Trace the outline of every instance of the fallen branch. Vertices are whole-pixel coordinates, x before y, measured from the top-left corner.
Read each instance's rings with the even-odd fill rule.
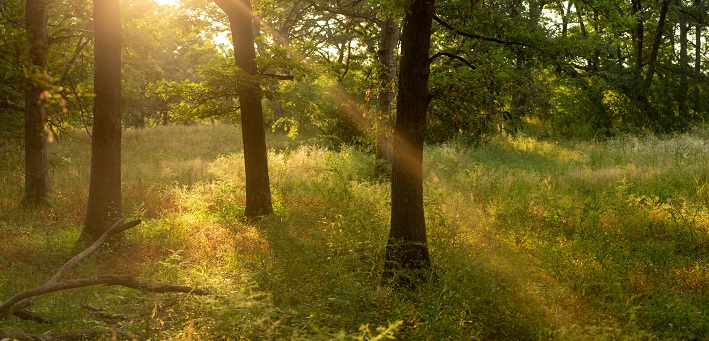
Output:
[[[51,324],[50,320],[43,317],[38,314],[25,310],[17,310],[13,312],[13,315],[19,318],[24,320],[28,320],[39,323],[44,324]],[[2,340],[1,337],[0,340]]]
[[[70,280],[62,280],[68,271],[79,262],[95,252],[111,237],[127,230],[140,224],[141,220],[136,220],[125,223],[121,220],[116,223],[90,246],[80,253],[73,257],[62,266],[49,281],[42,286],[28,291],[23,292],[9,298],[0,304],[0,320],[12,315],[25,319],[29,319],[37,322],[48,323],[47,320],[36,314],[24,310],[24,308],[34,303],[41,295],[64,290],[97,285],[122,286],[138,290],[157,293],[175,292],[199,295],[212,295],[206,290],[192,288],[187,286],[176,286],[172,285],[147,283],[129,276],[105,275],[96,277]],[[92,329],[83,329],[66,332],[53,332],[41,334],[18,333],[0,330],[0,339],[42,341],[98,339],[105,333]],[[123,334],[112,331],[113,340],[119,334]]]
[[[54,292],[90,286],[99,285],[115,286],[116,285],[143,291],[159,293],[175,292],[195,294],[196,295],[210,295],[211,293],[205,290],[192,288],[187,286],[177,286],[162,284],[156,284],[146,283],[129,276],[102,275],[97,277],[69,280],[51,284],[45,285],[41,287],[18,294],[6,300],[0,307],[0,312],[12,312],[12,307],[19,302],[25,299],[35,297]]]
[[[19,333],[0,330],[0,340],[4,340],[35,341],[61,341],[97,339],[102,335],[99,331],[92,329],[82,329],[80,330],[76,330],[65,332],[52,332],[41,334]]]
[[[49,287],[59,282],[65,276],[68,271],[80,261],[94,253],[112,236],[125,231],[140,224],[141,220],[134,220],[127,223],[123,223],[124,219],[122,219],[117,222],[91,245],[80,253],[73,257],[62,266],[48,282],[41,287],[33,290],[36,290]],[[20,311],[34,303],[38,295],[27,296],[26,301],[24,298],[9,305],[10,299],[6,300],[0,307],[0,320],[15,312]],[[19,296],[25,293],[22,293],[10,298]]]

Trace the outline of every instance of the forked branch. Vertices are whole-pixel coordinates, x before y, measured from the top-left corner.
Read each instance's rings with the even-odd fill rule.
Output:
[[[175,286],[171,285],[146,283],[129,276],[104,275],[96,277],[70,280],[62,280],[68,271],[80,261],[94,253],[112,236],[125,231],[140,224],[141,220],[136,220],[125,223],[121,220],[116,223],[105,233],[89,247],[65,263],[49,281],[40,287],[20,293],[5,300],[0,306],[0,320],[14,314],[19,317],[25,315],[22,310],[35,302],[38,297],[49,293],[88,286],[99,285],[122,286],[138,290],[157,293],[176,292],[200,295],[211,295],[209,291],[183,286]],[[37,321],[36,315],[33,320]]]

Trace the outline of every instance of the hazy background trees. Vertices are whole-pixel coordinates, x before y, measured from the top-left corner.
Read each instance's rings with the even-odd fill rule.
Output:
[[[544,123],[550,134],[591,137],[630,132],[668,132],[686,129],[706,116],[705,45],[706,4],[701,1],[627,2],[526,1],[512,0],[492,2],[451,1],[438,4],[433,32],[433,52],[449,55],[433,60],[431,80],[432,101],[426,140],[435,143],[458,137],[477,142],[500,132],[515,131],[523,117]],[[387,3],[371,2],[256,1],[253,5],[259,19],[258,71],[294,75],[295,81],[274,81],[273,77],[263,77],[265,122],[291,134],[308,127],[318,128],[331,143],[375,145],[372,132],[385,123],[374,124],[377,112],[387,113],[385,84],[386,51],[390,50],[382,33],[390,32],[403,16]],[[123,125],[132,127],[217,120],[234,121],[238,116],[233,99],[234,88],[228,20],[212,3],[201,1],[159,3],[145,0],[123,5]],[[48,3],[48,74],[53,76],[46,107],[49,130],[54,132],[91,125],[93,49],[90,1],[54,1]],[[2,78],[3,136],[18,136],[22,95],[15,86],[29,62],[29,50],[25,48],[24,8],[6,2],[3,13]]]

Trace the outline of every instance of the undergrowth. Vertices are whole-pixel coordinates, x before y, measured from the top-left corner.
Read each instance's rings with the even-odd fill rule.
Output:
[[[33,309],[53,321],[52,325],[39,325],[13,318],[0,321],[1,329],[32,332],[86,328],[121,331],[140,339],[230,339],[363,340],[392,338],[408,340],[531,339],[708,339],[709,333],[709,153],[706,129],[670,138],[628,136],[606,141],[576,142],[546,140],[530,136],[500,137],[477,149],[455,143],[426,147],[424,159],[426,220],[436,278],[411,291],[394,291],[379,282],[389,222],[389,187],[386,181],[374,178],[374,158],[355,148],[344,147],[334,151],[307,139],[295,140],[276,134],[268,134],[270,172],[275,213],[260,220],[245,220],[243,158],[238,128],[220,125],[129,130],[124,133],[123,182],[125,215],[145,222],[127,233],[126,244],[91,257],[68,276],[75,278],[105,273],[129,274],[148,281],[194,286],[214,291],[214,297],[144,293],[122,288],[96,287],[52,294],[40,299]],[[50,145],[50,173],[54,192],[50,205],[33,211],[21,206],[22,182],[21,164],[10,163],[0,166],[0,232],[4,242],[0,252],[0,300],[43,284],[69,256],[82,226],[88,188],[89,140],[79,132]]]

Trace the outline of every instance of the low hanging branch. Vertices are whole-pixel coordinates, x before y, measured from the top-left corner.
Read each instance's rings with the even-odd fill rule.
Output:
[[[478,69],[471,63],[467,60],[461,56],[456,55],[452,53],[444,52],[438,52],[429,59],[430,62],[432,62],[436,59],[443,56],[458,60],[470,68],[474,70]]]
[[[104,275],[96,277],[70,280],[62,280],[68,271],[79,262],[95,252],[112,236],[125,231],[140,224],[142,220],[136,220],[125,223],[121,219],[89,247],[66,262],[48,282],[40,287],[20,293],[5,300],[0,306],[0,320],[4,319],[13,314],[21,318],[29,319],[39,322],[47,323],[48,322],[35,314],[22,310],[32,304],[42,295],[59,291],[95,285],[122,286],[138,290],[157,293],[176,292],[200,295],[211,295],[208,291],[189,287],[146,283],[129,276]]]
[[[530,44],[520,42],[512,41],[505,41],[500,39],[494,38],[486,37],[481,34],[477,35],[461,31],[444,21],[436,15],[432,18],[438,23],[447,29],[458,35],[473,39],[476,39],[484,41],[494,42],[503,45],[513,45],[518,46],[529,47]]]

